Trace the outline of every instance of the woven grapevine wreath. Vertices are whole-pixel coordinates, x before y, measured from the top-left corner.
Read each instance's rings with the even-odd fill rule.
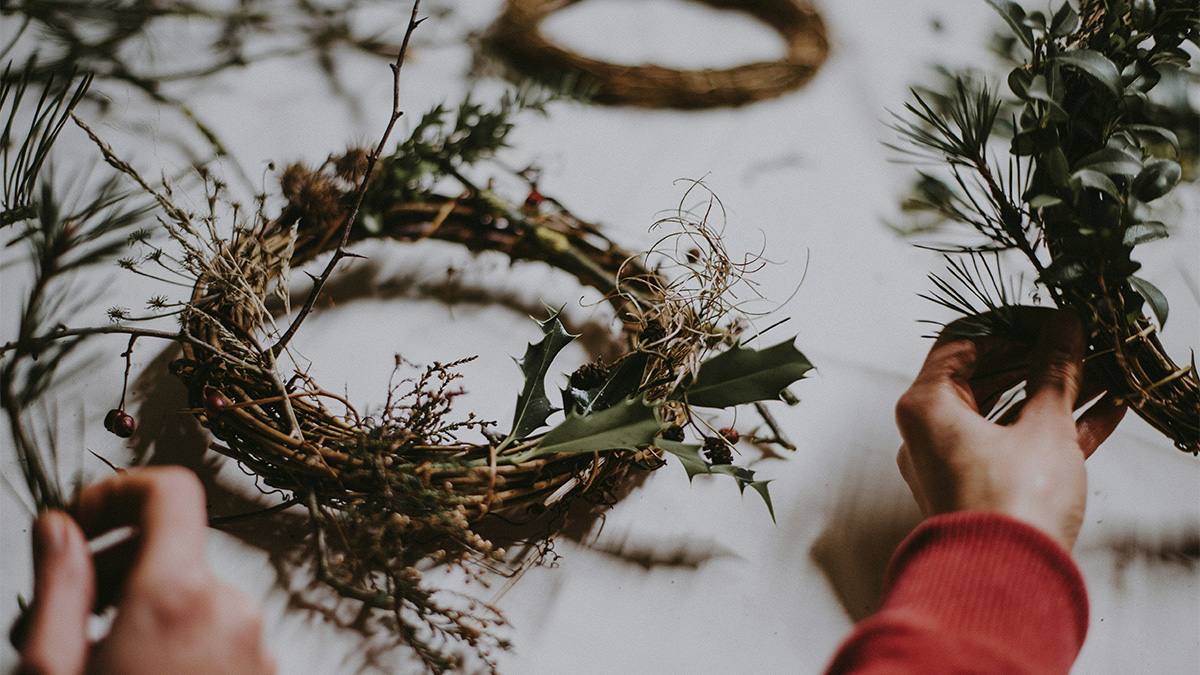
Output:
[[[473,415],[455,423],[447,418],[455,394],[453,364],[433,364],[405,392],[394,386],[383,412],[368,417],[303,374],[283,378],[266,307],[285,273],[336,247],[353,183],[344,173],[361,154],[350,153],[315,171],[294,165],[283,174],[283,188],[290,201],[279,217],[236,232],[202,268],[183,317],[183,358],[172,364],[200,421],[220,440],[214,447],[309,510],[317,576],[342,595],[394,614],[402,636],[436,673],[455,666],[443,645],[463,641],[483,654],[499,616],[474,600],[466,609],[445,603],[421,583],[421,569],[439,565],[460,566],[472,574],[505,567],[504,552],[484,535],[489,514],[506,520],[561,519],[573,500],[610,505],[624,481],[664,465],[667,454],[677,457],[689,474],[725,474],[769,499],[765,483],[732,461],[739,434],[732,429],[712,429],[693,409],[756,405],[776,437],[749,440],[784,444],[760,401],[786,397],[785,389],[812,367],[789,340],[762,350],[741,345],[734,307],[722,298],[745,270],[728,258],[717,235],[700,222],[675,221],[688,248],[680,264],[691,287],[647,266],[648,257],[630,253],[534,190],[520,208],[480,192],[454,198],[430,193],[400,204],[373,198],[388,189],[388,162],[367,201],[375,205],[352,231],[351,242],[383,238],[406,242],[435,239],[555,267],[602,294],[621,320],[624,352],[611,363],[593,362],[572,373],[561,397],[565,418],[552,428],[547,421],[558,408],[544,393],[551,360],[571,339],[556,313],[539,323],[544,337],[518,361],[526,378],[508,434],[485,433],[486,443],[460,442],[455,432],[489,427]],[[552,528],[531,538],[553,537]]]
[[[823,21],[814,9],[795,0],[696,0],[711,7],[748,13],[777,31],[786,43],[786,55],[778,61],[750,63],[723,70],[712,69],[687,71],[653,65],[627,66],[591,59],[551,43],[541,33],[539,25],[548,15],[574,3],[560,0],[509,0],[502,14],[490,29],[487,38],[489,49],[526,77],[553,82],[577,80],[597,103],[658,108],[693,109],[740,105],[776,97],[799,88],[810,80],[828,55],[829,46]]]

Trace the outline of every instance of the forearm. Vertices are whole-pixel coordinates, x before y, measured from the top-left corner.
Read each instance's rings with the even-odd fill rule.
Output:
[[[828,675],[865,675],[915,673],[987,673],[1023,675],[1067,674],[1086,636],[1088,607],[1083,581],[1069,554],[1043,532],[1000,514],[964,512],[928,519],[898,548],[889,569],[881,612],[859,624],[842,646],[828,670]]]

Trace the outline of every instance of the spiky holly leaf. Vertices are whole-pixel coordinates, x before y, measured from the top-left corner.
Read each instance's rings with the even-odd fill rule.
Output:
[[[657,438],[653,444],[678,458],[683,466],[690,480],[700,474],[712,474],[717,473],[731,476],[736,480],[740,491],[744,493],[746,486],[754,489],[765,502],[773,522],[776,522],[768,487],[769,480],[761,481],[754,480],[755,472],[750,469],[730,464],[713,464],[704,459],[700,451],[702,446],[698,444],[691,444]]]
[[[782,390],[802,377],[814,367],[803,354],[796,349],[791,339],[771,347],[761,350],[736,345],[702,363],[694,381],[686,387],[686,400],[689,405],[702,407],[725,408],[760,401],[780,399]]]
[[[538,322],[543,334],[543,339],[535,344],[529,344],[524,357],[516,361],[525,376],[525,383],[517,402],[512,431],[507,442],[524,439],[532,432],[544,425],[549,415],[557,410],[551,403],[545,392],[545,378],[551,364],[559,352],[577,336],[568,334],[558,317],[558,312],[554,312],[545,322]]]
[[[641,399],[629,398],[604,410],[586,416],[573,412],[567,415],[565,420],[545,434],[537,446],[531,450],[513,457],[510,462],[517,463],[552,454],[575,454],[618,449],[632,449],[653,444],[656,436],[667,426],[657,416],[655,408]]]

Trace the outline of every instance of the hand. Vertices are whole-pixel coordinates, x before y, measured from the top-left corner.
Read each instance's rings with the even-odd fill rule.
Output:
[[[205,551],[207,521],[203,488],[192,472],[173,466],[130,471],[84,489],[77,502],[77,521],[61,511],[48,511],[37,518],[33,529],[35,592],[21,654],[18,674],[71,675],[95,673],[199,675],[211,673],[247,675],[274,673],[274,665],[262,642],[260,610],[249,598],[217,580],[208,566]],[[97,574],[83,533],[98,534],[126,524],[141,528],[138,538],[98,557],[114,562],[113,576],[101,573],[101,579],[116,582],[116,617],[106,638],[89,645],[86,626],[97,596]]]
[[[1075,421],[1073,408],[1099,395],[1102,390],[1088,378],[1081,391],[1083,340],[1078,320],[1067,312],[1025,306],[1015,313],[1018,324],[1038,340],[1031,353],[1027,345],[990,339],[938,339],[913,384],[897,403],[896,416],[903,442],[896,461],[925,516],[964,510],[982,510],[1002,513],[1040,528],[1070,551],[1081,527],[1086,503],[1085,460],[1116,427],[1126,409],[1113,403],[1107,394]],[[1024,404],[993,422],[982,416],[1008,388],[1027,378]]]

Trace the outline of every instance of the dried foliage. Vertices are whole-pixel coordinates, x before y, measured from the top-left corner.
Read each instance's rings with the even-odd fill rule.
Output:
[[[539,25],[546,17],[570,4],[548,0],[508,0],[506,7],[486,36],[486,50],[502,59],[520,76],[552,83],[571,82],[589,99],[598,103],[656,108],[693,109],[740,105],[777,97],[799,88],[810,80],[827,57],[829,46],[824,23],[817,11],[801,0],[697,0],[714,8],[746,12],[776,30],[786,43],[786,55],[778,61],[750,63],[723,70],[682,71],[651,64],[634,66],[609,63],[583,56],[548,41],[540,32]]]
[[[1147,280],[1138,277],[1133,248],[1168,236],[1168,227],[1155,219],[1155,202],[1170,192],[1183,176],[1177,157],[1196,156],[1196,147],[1181,149],[1179,135],[1159,124],[1161,109],[1151,105],[1150,92],[1165,76],[1189,66],[1184,40],[1197,44],[1200,12],[1192,1],[1132,2],[1121,0],[1085,0],[1078,12],[1066,3],[1051,15],[1026,11],[1014,2],[992,2],[1014,33],[1026,59],[1008,74],[1008,87],[1019,102],[1012,124],[1007,162],[992,160],[992,137],[999,124],[1000,101],[983,85],[959,79],[951,95],[939,107],[919,94],[894,127],[915,146],[914,154],[948,164],[953,179],[947,183],[926,175],[926,206],[951,222],[969,225],[978,241],[946,249],[947,255],[972,257],[970,264],[951,259],[951,280],[935,277],[937,302],[972,316],[1005,307],[1014,300],[1001,279],[998,252],[1017,252],[1034,269],[1037,284],[1059,305],[1077,311],[1089,333],[1089,360],[1102,372],[1110,390],[1185,451],[1200,453],[1200,388],[1194,363],[1178,366],[1163,349],[1156,332],[1167,319],[1167,299]],[[973,325],[976,330],[1004,332],[1004,320]]]

